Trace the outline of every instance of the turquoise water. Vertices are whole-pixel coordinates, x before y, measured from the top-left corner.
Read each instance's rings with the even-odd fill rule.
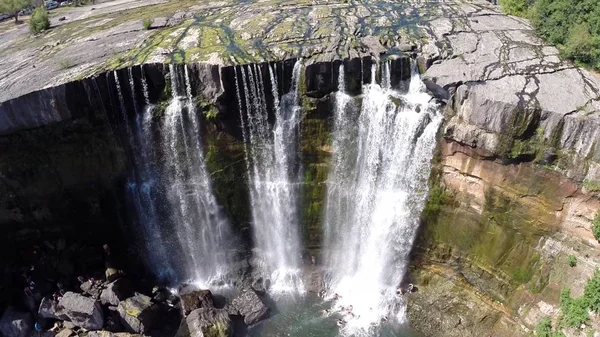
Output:
[[[248,337],[335,337],[339,336],[344,337],[348,335],[341,334],[339,329],[336,323],[337,317],[333,316],[328,317],[324,317],[322,313],[323,310],[330,308],[330,304],[323,302],[319,297],[308,295],[304,297],[277,299],[274,309],[270,318],[251,328],[248,332]],[[423,336],[405,326],[398,326],[390,322],[386,322],[366,333],[359,336],[362,337],[367,336],[372,337],[421,337]]]

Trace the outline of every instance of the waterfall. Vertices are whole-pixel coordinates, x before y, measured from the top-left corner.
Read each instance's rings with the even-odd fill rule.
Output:
[[[132,94],[136,116],[135,123],[132,130],[127,114],[117,72],[113,72],[121,108],[123,124],[125,128],[125,134],[128,140],[128,144],[132,152],[132,161],[134,169],[128,180],[126,191],[135,208],[135,213],[137,217],[138,230],[143,241],[145,260],[148,267],[161,280],[171,280],[176,276],[168,258],[166,242],[163,238],[159,224],[159,219],[155,200],[157,191],[156,186],[156,172],[151,168],[149,155],[152,145],[152,136],[151,129],[153,106],[147,104],[142,111],[138,111],[138,106],[135,100],[135,84],[131,68],[128,72],[130,88]],[[147,85],[143,79],[144,95],[147,95]]]
[[[165,186],[170,208],[169,221],[181,248],[182,256],[178,257],[185,265],[186,277],[206,286],[212,283],[221,283],[229,272],[231,242],[229,242],[231,236],[230,227],[213,193],[210,179],[206,166],[202,147],[199,122],[193,99],[187,66],[184,66],[185,82],[185,96],[179,95],[181,85],[174,66],[169,64],[169,69],[173,97],[165,111],[165,120],[162,129],[162,144]]]
[[[335,305],[339,308],[352,306],[354,317],[349,319],[343,331],[359,335],[388,316],[404,321],[405,304],[402,298],[395,294],[406,272],[408,255],[412,246],[421,213],[427,197],[431,161],[436,142],[435,136],[442,121],[437,105],[432,102],[415,70],[412,75],[409,92],[403,95],[390,89],[390,75],[389,66],[386,62],[382,67],[382,85],[375,84],[375,64],[372,70],[372,83],[364,85],[362,104],[359,108],[344,92],[344,70],[340,67],[339,89],[336,95],[332,166],[329,173],[327,201],[325,213],[324,252],[325,266],[328,272],[329,296],[338,297]]]
[[[169,71],[171,80],[172,98],[165,111],[163,123],[154,118],[155,106],[151,105],[145,76],[142,70],[141,85],[144,98],[144,107],[140,109],[136,97],[136,87],[132,72],[128,71],[129,83],[135,116],[134,123],[130,123],[118,76],[115,71],[115,81],[122,113],[122,124],[132,158],[133,170],[127,184],[127,193],[135,209],[139,231],[143,239],[149,268],[160,278],[166,281],[193,281],[204,287],[221,286],[228,276],[233,244],[229,223],[225,218],[213,192],[205,161],[199,123],[187,67],[183,66],[183,76],[177,72],[175,66],[171,65]]]
[[[297,169],[298,133],[301,109],[298,105],[298,89],[301,70],[301,62],[297,61],[293,68],[292,89],[279,99],[277,81],[272,68],[268,64],[269,76],[275,121],[273,127],[269,125],[267,102],[263,73],[258,65],[240,66],[236,72],[236,89],[240,111],[241,126],[243,133],[250,192],[256,257],[259,262],[257,268],[271,280],[272,292],[304,291],[298,270],[301,262],[297,211],[299,174]]]

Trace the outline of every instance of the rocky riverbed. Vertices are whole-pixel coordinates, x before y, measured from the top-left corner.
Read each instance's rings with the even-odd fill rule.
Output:
[[[266,303],[270,302],[264,288],[257,288],[243,282],[236,286],[232,285],[217,287],[219,294],[188,284],[183,284],[175,288],[165,288],[119,267],[125,260],[113,253],[108,245],[85,252],[78,252],[78,259],[84,259],[86,268],[74,263],[73,245],[66,246],[64,239],[53,243],[45,241],[43,246],[32,246],[28,263],[20,267],[8,267],[4,269],[5,280],[11,280],[14,285],[6,282],[3,286],[13,291],[12,298],[6,298],[2,301],[9,304],[0,318],[0,335],[8,337],[21,337],[36,336],[53,337],[86,336],[90,337],[131,336],[244,336],[248,328],[269,317],[270,309]],[[105,269],[94,269],[93,266],[99,267],[104,261]],[[23,292],[17,289],[18,284],[23,286]]]

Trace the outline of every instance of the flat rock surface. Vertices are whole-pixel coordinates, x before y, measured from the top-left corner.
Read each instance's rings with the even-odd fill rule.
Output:
[[[514,30],[530,28],[525,22],[503,16],[466,17],[468,13],[477,11],[498,14],[485,2],[472,3],[467,1],[455,0],[444,2],[407,0],[399,1],[379,0],[375,2],[335,0],[309,0],[232,1],[200,2],[188,0],[115,0],[111,1],[98,1],[96,5],[73,8],[67,7],[51,11],[52,28],[38,36],[31,36],[27,24],[15,25],[8,21],[0,23],[0,102],[37,90],[94,74],[109,69],[135,64],[157,62],[173,62],[231,64],[276,60],[292,57],[309,57],[313,60],[326,60],[409,50],[418,47],[431,56],[440,55],[436,41],[444,35],[468,26],[472,32],[464,32],[464,37],[454,41],[456,52],[476,51],[472,58],[480,58],[479,53],[496,51],[477,42],[477,33],[498,31],[509,25]],[[550,65],[559,62],[551,47],[546,51]],[[519,65],[525,68],[528,57],[526,53],[518,53],[524,60]],[[143,22],[151,19],[150,30],[145,30]],[[523,41],[531,37],[515,36]],[[493,63],[493,55],[488,55],[489,63]],[[489,40],[499,46],[501,41]],[[479,67],[486,67],[482,60]],[[426,35],[434,39],[422,39]],[[486,71],[480,68],[477,73]]]

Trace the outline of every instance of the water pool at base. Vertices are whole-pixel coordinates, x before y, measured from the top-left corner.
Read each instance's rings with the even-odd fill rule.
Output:
[[[249,329],[246,336],[251,337],[339,337],[352,336],[346,334],[340,333],[340,329],[336,324],[338,317],[334,316],[325,317],[321,312],[331,307],[331,303],[326,302],[314,295],[306,295],[306,296],[294,298],[278,298],[275,305],[270,318]],[[353,336],[360,337],[422,337],[422,335],[406,326],[398,326],[390,322],[386,322],[369,332],[364,334]]]

